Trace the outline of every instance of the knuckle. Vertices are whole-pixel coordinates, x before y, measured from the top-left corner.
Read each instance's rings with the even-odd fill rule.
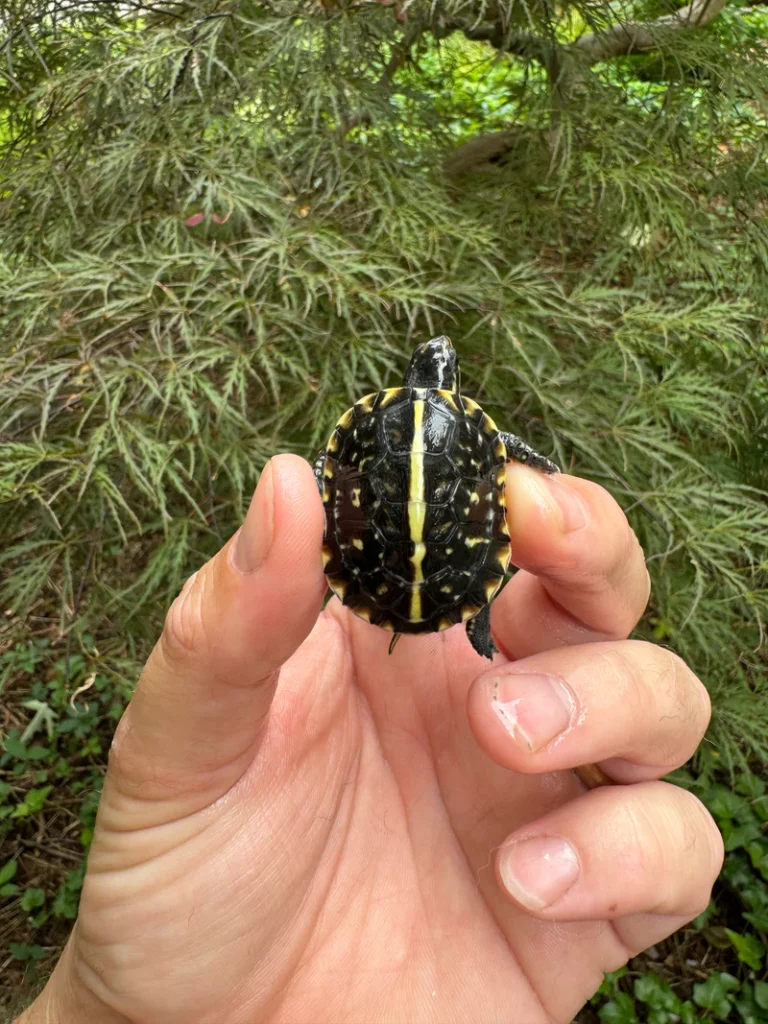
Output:
[[[701,868],[704,874],[702,879],[710,890],[722,867],[724,856],[724,845],[722,836],[713,818],[701,800],[689,791],[674,786],[683,807],[683,814],[680,818],[683,822],[686,841],[684,845],[686,852],[695,850],[698,855]]]
[[[677,768],[691,757],[706,731],[711,715],[710,698],[705,687],[678,655],[668,649],[646,641],[630,640],[619,645],[608,653],[608,659],[614,665],[617,676],[624,680],[623,695],[630,704],[643,746],[641,753],[643,762],[668,770]]]

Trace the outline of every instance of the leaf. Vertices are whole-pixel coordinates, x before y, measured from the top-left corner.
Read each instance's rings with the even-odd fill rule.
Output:
[[[628,994],[621,992],[617,992],[612,1000],[600,1008],[598,1012],[599,1019],[607,1024],[638,1024],[638,1019],[635,1013],[634,1002]]]
[[[764,945],[757,936],[749,933],[742,935],[726,928],[726,933],[737,952],[738,959],[755,971],[760,971],[766,950]]]
[[[654,974],[649,973],[634,981],[634,993],[636,998],[652,1007],[664,1010],[673,1010],[679,1002],[672,989]]]
[[[14,883],[7,883],[7,884],[0,886],[0,897],[9,897],[14,895],[19,891],[19,886]]]
[[[21,906],[24,911],[29,912],[40,907],[45,903],[46,895],[44,890],[37,888],[29,888],[24,891],[21,901]]]
[[[4,865],[0,870],[0,886],[12,880],[16,875],[18,868],[18,862],[14,860],[11,860]]]
[[[21,943],[11,942],[9,947],[11,954],[15,959],[23,961],[32,960],[42,960],[47,959],[49,955],[47,951],[38,945],[30,945]]]
[[[41,811],[49,794],[53,789],[52,785],[30,789],[25,795],[23,802],[15,807],[11,816],[13,818],[17,818],[28,817]]]
[[[762,981],[756,981],[754,984],[754,997],[755,1001],[760,1008],[768,1011],[768,982]]]
[[[723,1020],[727,1019],[732,1005],[729,993],[739,989],[739,980],[726,972],[712,974],[704,983],[694,984],[693,998],[697,1005],[709,1010],[718,1018]]]

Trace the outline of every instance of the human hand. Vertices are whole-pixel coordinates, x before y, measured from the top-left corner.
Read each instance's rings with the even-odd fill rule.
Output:
[[[720,836],[703,805],[687,792],[657,780],[692,756],[710,717],[706,690],[679,658],[663,648],[625,639],[646,606],[649,583],[640,547],[615,501],[596,484],[570,477],[547,478],[524,466],[508,466],[508,518],[517,573],[493,605],[492,628],[501,653],[490,668],[473,652],[461,627],[422,637],[404,636],[388,657],[389,635],[353,616],[334,598],[320,614],[326,586],[319,562],[324,514],[309,465],[294,456],[279,456],[264,471],[242,530],[183,587],[117,730],[91,848],[78,922],[48,987],[22,1020],[26,1024],[266,1024],[428,1024],[534,1024],[570,1020],[610,971],[703,911],[723,857]],[[568,768],[594,761],[618,784],[589,792]]]

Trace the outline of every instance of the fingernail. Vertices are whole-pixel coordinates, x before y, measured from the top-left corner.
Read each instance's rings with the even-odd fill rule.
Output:
[[[582,496],[556,475],[548,475],[528,467],[509,464],[507,468],[507,507],[511,530],[523,515],[524,520],[530,513],[530,503],[534,504],[545,524],[552,524],[552,528],[567,533],[586,527],[589,517],[588,507]]]
[[[541,482],[549,489],[561,512],[564,533],[574,532],[581,529],[587,525],[589,515],[587,504],[580,494],[554,475],[541,475]]]
[[[273,539],[274,519],[274,490],[272,465],[270,461],[263,470],[244,522],[232,547],[232,561],[235,567],[240,573],[247,574],[258,568],[267,557]]]
[[[489,681],[492,711],[507,733],[521,750],[530,753],[535,752],[564,732],[575,720],[577,712],[577,701],[571,689],[559,678],[546,675],[511,673]]]
[[[499,854],[498,871],[505,889],[519,903],[530,910],[538,910],[549,906],[568,891],[577,879],[580,868],[578,856],[571,844],[561,837],[541,836],[519,841],[503,848]]]

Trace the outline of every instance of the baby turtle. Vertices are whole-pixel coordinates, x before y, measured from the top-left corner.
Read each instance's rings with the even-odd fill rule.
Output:
[[[358,616],[397,635],[436,632],[466,620],[468,638],[478,654],[490,658],[496,650],[490,631],[490,603],[501,585],[511,556],[505,504],[505,461],[513,459],[552,474],[559,468],[515,435],[498,430],[492,419],[472,400],[460,394],[458,358],[450,340],[443,336],[417,345],[400,386],[364,396],[342,416],[314,465],[326,515],[323,551],[324,568],[331,590]]]

